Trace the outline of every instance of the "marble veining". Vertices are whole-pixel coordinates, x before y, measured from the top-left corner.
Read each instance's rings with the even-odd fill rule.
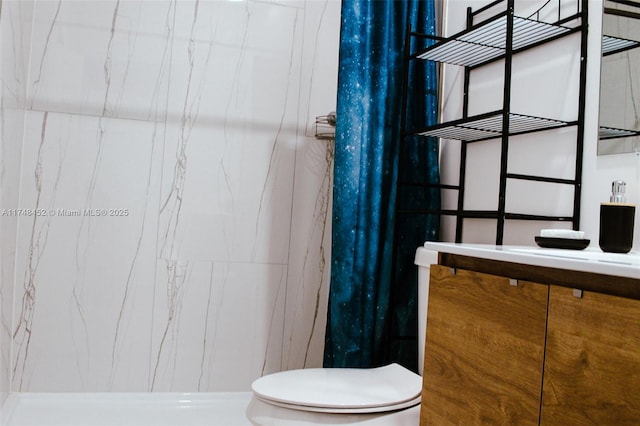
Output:
[[[213,271],[214,265],[212,262],[210,272],[210,278],[208,284],[208,290],[206,300],[206,312],[204,320],[204,328],[202,336],[202,344],[201,348],[202,352],[202,356],[200,360],[200,369],[198,377],[197,388],[199,392],[203,387],[203,382],[208,349],[208,335],[210,320],[210,316],[217,319],[219,313],[220,305],[218,304],[214,308],[212,305],[213,279]],[[227,279],[223,279],[223,286]],[[215,341],[215,332],[212,341]],[[212,309],[215,311],[212,313]],[[218,321],[214,321],[215,324]]]
[[[20,374],[24,369],[29,359],[29,345],[31,340],[33,328],[33,318],[36,302],[36,276],[42,254],[46,248],[47,244],[50,221],[46,220],[40,223],[40,216],[34,214],[31,221],[31,228],[27,258],[27,265],[24,272],[22,301],[16,327],[12,335],[16,345],[15,363],[13,369],[13,380],[18,380],[17,386],[18,390],[22,390],[25,378],[24,374]],[[40,140],[38,148],[36,165],[33,174],[36,195],[34,208],[37,212],[43,207],[41,203],[42,187],[42,155],[47,125],[48,114],[44,113],[42,120]]]
[[[263,209],[268,206],[264,206],[265,198],[269,196],[271,191],[269,187],[275,180],[271,177],[279,170],[277,167],[278,147],[282,145],[281,140],[283,129],[287,115],[287,103],[290,93],[290,86],[287,85],[283,96],[280,116],[277,125],[277,129],[275,133],[269,155],[269,160],[266,175],[260,193],[260,200],[258,205],[257,218],[255,226],[254,246],[252,250],[251,259],[255,261],[257,248],[262,234],[260,231],[263,225],[262,221],[263,215]],[[290,54],[286,76],[289,81],[294,71],[294,63],[293,65],[294,56]],[[295,32],[291,35],[291,50],[293,51]],[[293,30],[297,23],[297,13],[291,24]]]
[[[323,339],[326,314],[326,301],[328,294],[329,271],[327,265],[330,255],[326,247],[329,247],[331,238],[330,221],[334,147],[333,141],[314,141],[309,142],[303,156],[306,170],[312,170],[323,178],[313,192],[308,192],[309,197],[303,203],[313,208],[313,225],[303,239],[311,242],[307,248],[299,253],[292,253],[291,262],[300,268],[292,268],[289,274],[289,280],[298,284],[292,287],[289,297],[295,299],[296,303],[289,304],[287,316],[292,318],[293,324],[299,317],[311,319],[304,322],[304,327],[285,327],[285,334],[291,342],[298,342],[289,346],[284,360],[295,360],[295,368],[304,368],[322,364],[322,353],[318,349],[318,336]]]
[[[167,261],[166,269],[167,275],[166,301],[167,307],[167,317],[158,347],[157,354],[154,356],[155,362],[151,379],[150,390],[154,391],[158,373],[158,369],[165,350],[170,352],[167,356],[171,357],[174,367],[178,356],[178,336],[174,335],[178,332],[176,323],[179,319],[175,317],[180,311],[182,305],[183,289],[189,273],[188,264],[184,263],[180,264],[176,261]],[[164,346],[168,345],[173,342],[171,349]]]
[[[176,247],[176,234],[182,206],[187,160],[187,149],[192,128],[197,118],[200,96],[202,87],[194,87],[192,94],[193,75],[195,63],[195,48],[193,34],[198,15],[198,7],[199,1],[195,1],[193,17],[188,45],[188,73],[186,87],[182,101],[182,110],[181,114],[179,136],[175,154],[175,164],[173,168],[173,177],[170,187],[170,191],[160,210],[160,215],[168,211],[169,217],[163,236],[164,240],[159,257],[173,259],[178,255],[178,247]],[[210,42],[204,67],[206,71],[211,51],[211,44]]]
[[[282,369],[321,366],[327,288],[333,146],[306,135],[313,117],[334,109],[339,25],[339,4],[331,1],[301,2],[291,0],[235,2],[204,0],[114,0],[78,1],[2,0],[0,8],[1,53],[2,209],[14,209],[14,214],[2,217],[2,232],[10,237],[2,242],[2,333],[10,338],[0,341],[1,362],[9,360],[9,368],[0,369],[0,386],[23,392],[174,392],[246,391],[255,377]],[[17,209],[45,212],[37,215],[16,213]]]
[[[328,166],[324,171],[323,179],[315,201],[317,218],[316,225],[321,228],[319,234],[319,241],[324,242],[330,240],[330,230],[328,225],[331,219],[331,191],[333,183],[333,178],[332,169],[334,157],[334,144],[332,140],[326,144],[326,148],[325,161]],[[305,289],[309,286],[314,295],[313,312],[313,320],[310,325],[309,335],[305,348],[304,355],[303,366],[307,366],[311,350],[312,343],[316,334],[316,324],[320,320],[319,316],[327,313],[320,310],[323,298],[328,293],[328,288],[322,285],[325,280],[321,280],[320,285],[314,283],[310,286],[305,282],[302,287]],[[319,249],[319,256],[314,256],[308,250],[305,254],[304,261],[304,269],[307,269],[307,262],[315,260],[317,263],[315,270],[320,271],[322,278],[327,272],[326,265],[330,255],[325,248],[325,244],[320,244]]]
[[[19,196],[19,186],[21,170],[20,160],[21,152],[20,143],[24,126],[25,116],[24,112],[13,109],[23,106],[25,101],[26,84],[25,79],[27,63],[24,53],[24,48],[30,44],[31,25],[23,24],[32,13],[33,2],[28,0],[23,2],[0,2],[0,137],[0,206],[1,210],[16,207]],[[0,319],[2,325],[0,329],[0,407],[4,402],[11,388],[14,363],[12,357],[12,347],[14,327],[13,315],[18,309],[20,290],[14,287],[18,274],[15,267],[16,253],[17,225],[18,217],[4,214],[0,219],[0,233],[2,237],[0,244]],[[14,295],[18,298],[14,305]]]
[[[44,67],[46,56],[47,58],[48,47],[51,40],[51,36],[57,21],[58,17],[62,4],[62,0],[58,0],[55,12],[53,17],[51,20],[48,32],[45,39],[44,46],[40,55],[40,59],[39,64],[38,71],[35,78],[31,84],[33,93],[37,94],[37,90],[43,74],[43,65]],[[31,104],[31,109],[33,109],[33,104]]]
[[[328,142],[325,156],[325,160],[327,165],[323,175],[323,180],[321,184],[322,192],[318,194],[316,206],[318,212],[316,225],[321,229],[319,236],[319,256],[315,257],[317,264],[317,269],[320,273],[320,283],[315,285],[315,292],[314,313],[308,340],[305,352],[304,365],[306,366],[309,359],[312,344],[316,335],[316,327],[318,323],[322,324],[322,318],[326,316],[325,312],[321,310],[323,300],[328,291],[327,281],[323,279],[329,272],[326,267],[330,256],[330,251],[325,249],[329,242],[331,233],[329,225],[331,222],[332,201],[331,194],[333,186],[333,177],[334,145]],[[305,260],[305,266],[309,259],[306,255]],[[321,334],[323,339],[325,334]]]
[[[110,32],[110,36],[108,42],[106,56],[104,66],[104,78],[106,87],[102,113],[103,116],[109,116],[111,115],[107,108],[107,100],[109,97],[110,88],[111,84],[111,59],[114,35],[115,33],[115,29],[118,17],[118,11],[120,3],[120,0],[116,0],[113,14]]]
[[[150,224],[146,220],[141,221],[134,254],[130,262],[121,301],[119,304],[119,311],[116,322],[112,346],[111,361],[111,374],[109,384],[109,389],[113,388],[122,346],[120,337],[122,329],[135,313],[135,307],[132,300],[134,293],[136,283],[135,276],[136,269],[140,267],[140,259],[142,256],[143,244]],[[153,196],[154,170],[153,164],[149,164],[148,171],[146,177],[146,189],[144,195],[144,202],[142,214],[143,218],[147,217],[151,212]],[[158,128],[159,124],[154,123],[151,138],[151,158],[157,158],[157,154],[159,142],[158,139],[161,133]]]

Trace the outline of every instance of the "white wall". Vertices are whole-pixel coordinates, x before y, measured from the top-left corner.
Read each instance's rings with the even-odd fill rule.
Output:
[[[599,217],[599,203],[608,200],[611,181],[615,179],[627,180],[630,202],[639,203],[638,158],[633,154],[597,157],[597,142],[601,22],[601,1],[589,1],[589,38],[582,194],[581,201],[581,226],[594,247],[598,247]],[[577,118],[577,104],[579,61],[579,37],[572,36],[516,56],[514,60],[512,111],[547,117],[571,120]],[[574,172],[575,134],[571,129],[560,132],[544,132],[513,138],[510,144],[510,160],[509,172],[532,174],[571,179]],[[495,209],[497,205],[498,157],[498,142],[470,144],[467,186],[468,208],[481,209]],[[521,183],[511,180],[507,187],[507,210],[528,213],[556,215],[571,215],[572,190],[564,185]],[[477,71],[477,80],[472,79],[470,113],[484,112],[501,108],[503,65],[499,63]],[[461,118],[462,68],[445,66],[442,111],[444,119]],[[532,245],[541,228],[570,227],[568,223],[507,221],[504,243]],[[465,28],[466,6],[476,9],[489,2],[467,1],[448,1],[445,5],[445,35],[451,35]],[[459,164],[459,142],[445,140],[442,147],[442,178],[444,183],[456,183]],[[476,221],[465,222],[464,242],[491,243],[495,242],[495,221]],[[517,0],[516,15],[523,16],[547,2],[540,0]],[[444,220],[444,240],[454,241],[454,221],[449,218]],[[454,191],[444,191],[444,207],[454,208],[455,199]],[[635,232],[635,248],[639,246],[639,232]]]
[[[335,109],[340,3],[332,1],[250,1],[35,0],[30,4],[17,0],[3,0],[0,27],[2,34],[2,137],[3,209],[38,209],[38,216],[21,212],[2,218],[3,231],[15,236],[15,243],[3,237],[2,268],[3,315],[2,386],[13,391],[187,391],[248,390],[252,379],[271,371],[322,365],[328,279],[332,145],[313,138],[313,118]],[[5,309],[13,291],[15,300],[12,319]],[[16,14],[16,10],[33,5],[31,13]]]

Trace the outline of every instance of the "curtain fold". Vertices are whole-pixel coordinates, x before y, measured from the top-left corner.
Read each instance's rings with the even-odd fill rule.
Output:
[[[423,185],[438,183],[438,147],[436,139],[407,138],[401,143],[401,119],[405,38],[407,29],[435,35],[434,0],[381,1],[342,0],[335,159],[334,164],[332,265],[324,363],[325,367],[369,367],[398,362],[413,370],[417,369],[417,271],[413,261],[415,249],[427,240],[437,240],[439,225],[438,215],[396,214],[396,201],[401,209],[440,209],[440,191]],[[437,78],[435,65],[422,62],[410,66],[408,92],[408,123],[423,125],[435,122],[437,115]],[[412,185],[397,185],[399,179]]]

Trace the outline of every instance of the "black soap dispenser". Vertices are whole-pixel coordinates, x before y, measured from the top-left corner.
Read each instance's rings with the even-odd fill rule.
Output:
[[[614,181],[612,184],[612,192],[610,198],[610,202],[601,204],[600,211],[600,221],[599,244],[600,248],[605,252],[620,253],[628,253],[631,249],[633,242],[635,205],[626,203],[625,189],[627,184],[623,181]]]

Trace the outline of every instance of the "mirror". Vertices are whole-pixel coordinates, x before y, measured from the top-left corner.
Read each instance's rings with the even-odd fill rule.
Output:
[[[640,152],[640,0],[604,0],[603,5],[603,29],[600,98],[598,155]]]

